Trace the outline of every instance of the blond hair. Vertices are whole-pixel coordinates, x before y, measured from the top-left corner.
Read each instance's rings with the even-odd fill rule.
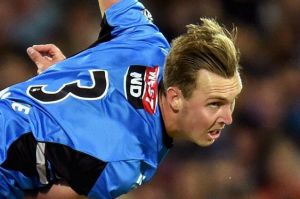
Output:
[[[178,86],[182,91],[184,97],[190,97],[196,86],[197,72],[202,68],[226,78],[230,78],[237,72],[239,72],[239,53],[234,43],[236,34],[236,29],[234,28],[231,33],[226,29],[222,27],[213,19],[201,18],[202,25],[197,25],[193,24],[187,25],[187,32],[172,41],[171,45],[171,49],[167,57],[164,74],[163,87],[167,88],[171,86]]]

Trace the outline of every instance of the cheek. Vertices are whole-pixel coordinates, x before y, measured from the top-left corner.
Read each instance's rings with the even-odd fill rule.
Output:
[[[203,107],[201,108],[196,109],[194,106],[193,108],[187,109],[190,111],[185,111],[184,115],[182,117],[184,118],[186,127],[187,128],[192,132],[206,131],[207,130],[214,124],[215,118],[214,120],[214,115],[208,110]]]
[[[209,127],[210,127],[216,122],[217,118],[217,112],[214,110],[212,110],[208,108],[207,108],[203,111],[202,116],[203,116],[203,120],[208,126]]]

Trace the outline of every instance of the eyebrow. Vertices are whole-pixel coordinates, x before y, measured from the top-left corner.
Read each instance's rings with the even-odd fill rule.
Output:
[[[230,101],[226,98],[221,96],[212,96],[206,99],[208,100],[206,101],[211,100],[215,100],[226,101]],[[239,95],[239,93],[234,99],[234,100],[238,99]]]
[[[228,99],[220,96],[213,96],[206,99],[209,100],[215,100],[228,101]]]

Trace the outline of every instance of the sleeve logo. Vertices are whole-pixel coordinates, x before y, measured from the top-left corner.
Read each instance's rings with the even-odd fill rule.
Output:
[[[153,67],[149,67],[136,65],[131,65],[128,69],[127,73],[125,77],[125,92],[127,100],[137,109],[145,109],[149,114],[154,114],[156,109],[157,104],[158,90],[158,79],[159,67],[157,66]]]
[[[143,12],[144,16],[151,22],[153,22],[153,18],[152,15],[148,9],[144,9]]]

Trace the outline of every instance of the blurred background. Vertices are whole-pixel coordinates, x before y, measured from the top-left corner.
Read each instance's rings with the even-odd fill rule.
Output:
[[[300,199],[300,193],[300,36],[300,0],[150,0],[142,1],[151,12],[156,23],[169,41],[185,31],[185,25],[198,22],[200,17],[213,17],[230,29],[234,26],[238,27],[237,44],[241,52],[242,77],[244,84],[244,90],[238,100],[234,116],[234,124],[225,130],[221,138],[213,145],[207,148],[199,148],[190,143],[180,142],[176,143],[163,163],[152,181],[141,188],[119,198],[122,199],[275,199]],[[101,18],[96,0],[0,0],[0,90],[8,86],[36,75],[36,67],[27,57],[26,48],[34,44],[53,43],[60,47],[67,57],[89,46],[98,36]]]

